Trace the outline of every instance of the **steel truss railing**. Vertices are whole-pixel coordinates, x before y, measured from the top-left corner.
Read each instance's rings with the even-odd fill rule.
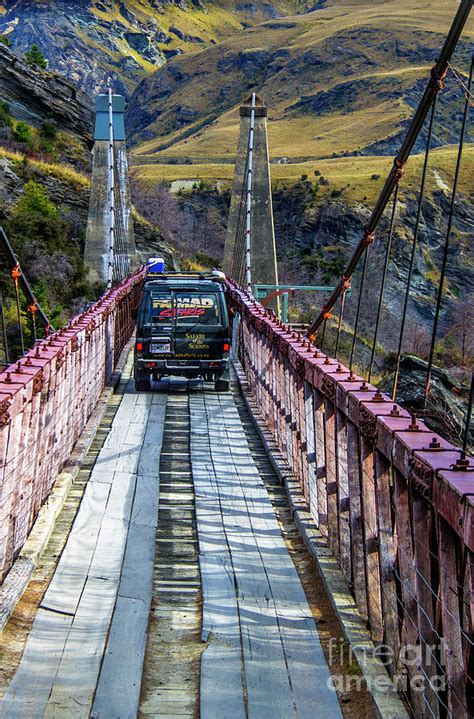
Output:
[[[361,614],[368,626],[391,676],[416,717],[446,717],[465,719],[473,713],[472,669],[474,661],[474,465],[462,453],[346,367],[322,353],[255,301],[251,295],[229,282],[229,303],[240,327],[239,356],[264,422],[290,465],[321,534],[337,558]]]

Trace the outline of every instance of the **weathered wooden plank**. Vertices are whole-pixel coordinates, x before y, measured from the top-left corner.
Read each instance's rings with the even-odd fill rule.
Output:
[[[128,529],[128,524],[122,520],[113,518],[105,518],[102,524],[90,566],[88,570],[88,576],[103,579],[115,579],[118,583],[122,569],[123,555],[127,539]]]
[[[435,618],[433,610],[433,593],[431,588],[435,583],[432,576],[432,558],[430,549],[432,526],[432,514],[430,504],[412,488],[412,513],[414,548],[414,563],[416,583],[418,614],[418,624],[420,636],[420,654],[419,659],[424,675],[430,679],[424,683],[424,695],[431,716],[435,719],[439,716],[439,706],[437,693],[434,688],[437,680],[433,678],[439,676],[441,667],[436,660],[436,646],[437,638],[435,630]]]
[[[332,715],[337,716],[338,704],[335,694],[326,688],[329,674],[312,616],[297,573],[284,544],[274,512],[270,505],[265,489],[261,483],[246,484],[242,487],[247,505],[251,534],[249,541],[242,556],[243,561],[242,572],[245,577],[248,572],[248,559],[250,553],[250,567],[257,563],[251,559],[252,546],[257,548],[264,567],[265,576],[268,581],[268,590],[263,584],[263,595],[268,608],[273,601],[281,643],[291,682],[291,688],[298,717],[314,716],[315,687],[322,687],[321,695],[318,699],[320,707]],[[247,447],[247,466],[252,467],[253,460]],[[270,511],[262,511],[262,498],[266,502]],[[321,673],[326,675],[326,683],[321,682]],[[285,716],[283,706],[280,715]],[[233,445],[229,449],[233,456]],[[245,476],[238,472],[239,478]],[[243,592],[247,597],[247,592],[244,588]],[[254,476],[257,470],[253,467]],[[236,571],[239,578],[238,565]]]
[[[199,541],[199,556],[203,597],[202,640],[209,643],[202,656],[201,667],[200,709],[203,719],[227,715],[238,718],[246,716],[242,675],[239,619],[235,590],[235,580],[220,509],[218,493],[208,436],[200,430],[205,426],[204,405],[202,397],[191,401],[191,452],[195,490],[196,513]]]
[[[119,597],[121,606],[149,605],[151,598],[158,485],[156,481],[163,429],[162,425],[166,397],[153,405],[150,395],[145,402],[138,401],[136,394],[126,393],[115,417],[111,432],[98,458],[67,543],[52,581],[43,601],[43,606],[55,611],[40,609],[27,645],[16,683],[11,685],[17,696],[26,697],[27,704],[20,702],[19,716],[34,716],[35,701],[41,705],[38,716],[89,716],[121,576],[124,588],[132,598]],[[148,618],[148,609],[134,616],[137,635],[145,636]],[[134,491],[140,455],[146,476],[138,492]],[[37,674],[40,679],[37,696],[31,698],[30,677]],[[44,629],[37,624],[46,617],[49,624],[59,623]],[[133,524],[125,552],[128,529],[133,508]],[[125,631],[129,625],[117,622],[117,627]],[[139,692],[140,677],[135,671],[135,678]],[[48,649],[48,636],[52,643],[52,650]],[[121,565],[125,555],[125,572]],[[121,656],[121,665],[128,667]]]
[[[370,440],[361,435],[360,439],[361,455],[361,476],[363,503],[362,507],[364,519],[365,537],[365,547],[368,607],[370,625],[372,637],[375,641],[383,641],[383,633],[379,555],[378,544],[378,525],[376,505],[374,454],[374,445]]]
[[[200,552],[200,565],[202,581],[202,587],[205,598],[203,605],[202,634],[202,641],[207,642],[210,636],[225,646],[233,646],[240,649],[240,637],[239,622],[233,570],[229,554],[225,547],[224,554],[216,552]]]
[[[5,719],[42,719],[73,619],[72,616],[47,611],[40,608],[37,612],[20,665],[0,704],[0,718]]]
[[[346,425],[347,433],[348,484],[350,503],[350,522],[352,557],[352,585],[358,608],[364,620],[368,620],[367,587],[364,551],[364,538],[362,526],[362,516],[360,470],[360,455],[358,431],[355,425],[348,419]]]
[[[315,688],[324,685],[319,698],[331,716],[340,716],[336,695],[322,682],[322,675],[330,677],[314,622],[297,573],[285,546],[274,512],[250,452],[236,408],[231,398],[220,398],[205,394],[206,410],[199,419],[208,421],[210,451],[224,530],[231,557],[234,577],[238,589],[237,597],[243,643],[244,671],[248,697],[248,715],[256,717],[314,716]]]
[[[110,490],[110,485],[101,483],[92,483],[87,486],[74,524],[52,580],[41,603],[42,607],[67,614],[75,614],[86,581],[89,569],[96,546],[102,520]]]
[[[136,477],[132,474],[127,472],[115,472],[104,514],[106,518],[121,520],[127,523],[130,519],[132,509],[132,505],[134,501]]]
[[[159,462],[162,445],[166,398],[162,397],[160,402],[153,405],[149,402],[136,405],[132,421],[136,430],[134,437],[136,442],[141,437],[140,457],[138,462],[139,474],[133,482],[135,490],[117,600],[113,614],[109,637],[99,678],[91,716],[122,719],[135,718],[138,711],[143,663],[153,586],[153,570],[155,555],[155,543],[158,512],[159,476]]]
[[[91,709],[107,637],[111,617],[116,598],[118,584],[116,580],[105,580],[89,577],[86,583],[79,607],[71,627],[53,685],[49,701],[44,715],[45,719],[56,717],[88,717]]]
[[[133,504],[131,518],[131,522],[137,524],[146,525],[150,527],[156,527],[158,519],[159,493],[159,477],[149,474],[143,475],[137,474],[135,494]]]
[[[396,469],[394,475],[394,504],[396,508],[398,567],[403,613],[402,619],[401,642],[402,646],[410,648],[417,646],[419,641],[417,618],[418,614],[417,609],[416,585],[413,569],[414,564],[409,492],[407,481]],[[422,716],[424,711],[424,704],[423,699],[419,692],[413,691],[411,699],[414,710]],[[416,683],[416,678],[418,674],[418,669],[412,662],[407,661],[407,670],[410,681]]]
[[[391,507],[390,464],[380,452],[375,450],[375,475],[377,495],[377,505],[379,533],[380,568],[382,588],[382,596],[384,627],[384,643],[392,648],[393,653],[388,664],[392,676],[396,673],[400,642],[398,624],[397,590],[395,580],[396,554],[395,543],[393,533],[393,524]]]
[[[247,714],[245,710],[244,695],[241,671],[241,652],[240,645],[236,648],[223,646],[219,646],[215,643],[210,643],[202,655],[201,664],[200,697],[200,713],[201,719],[214,719],[218,717],[232,717],[232,719],[247,719]]]
[[[149,414],[143,439],[140,454],[137,471],[139,475],[145,476],[149,475],[154,477],[158,477],[159,465],[159,461],[162,447],[164,422],[166,411],[166,396],[158,396],[159,402],[155,400],[149,409]]]
[[[119,591],[120,596],[144,600],[151,599],[153,568],[155,549],[155,528],[146,525],[132,524],[131,523],[126,546]]]
[[[336,411],[334,401],[324,398],[324,415],[326,463],[327,512],[328,532],[328,539],[329,545],[338,559],[340,558],[339,535],[339,525],[338,504],[339,498],[338,475],[338,465],[336,451],[336,419],[335,415]]]
[[[313,397],[315,432],[316,464],[316,473],[318,504],[318,515],[317,524],[320,531],[324,537],[328,537],[328,505],[327,490],[325,434],[324,413],[324,400],[323,396],[318,390],[314,389]]]
[[[145,651],[150,602],[128,597],[118,596],[106,650],[100,674],[93,706],[90,716],[94,719],[135,719],[138,707],[141,683],[143,659]],[[121,621],[115,621],[116,616]]]
[[[318,501],[316,471],[316,454],[315,433],[314,416],[313,393],[313,389],[306,380],[304,384],[305,400],[306,438],[306,452],[308,477],[309,499],[309,508],[314,521],[318,524]]]
[[[351,547],[350,518],[349,488],[347,446],[347,418],[336,408],[336,427],[337,449],[338,481],[338,499],[339,533],[340,563],[348,583],[351,583],[352,577]]]
[[[457,719],[466,719],[470,715],[466,706],[465,683],[465,669],[463,659],[461,624],[458,595],[459,585],[457,574],[457,555],[456,546],[458,539],[455,533],[443,518],[439,516],[438,523],[439,550],[440,596],[440,607],[443,624],[443,637],[445,648],[448,705],[451,715]]]

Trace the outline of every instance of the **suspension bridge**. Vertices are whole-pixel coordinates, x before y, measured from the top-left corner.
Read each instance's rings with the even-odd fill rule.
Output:
[[[156,383],[150,392],[136,393],[131,379],[135,321],[146,270],[138,267],[130,218],[121,100],[110,92],[98,98],[86,260],[107,288],[99,300],[60,329],[53,329],[31,290],[27,277],[2,230],[0,240],[10,267],[20,329],[25,327],[20,295],[25,295],[32,331],[22,331],[16,358],[4,343],[7,365],[0,375],[0,617],[2,632],[1,717],[272,717],[352,716],[466,718],[473,715],[474,617],[474,463],[468,452],[471,440],[472,384],[459,447],[397,403],[414,274],[433,133],[445,83],[460,83],[460,136],[436,294],[429,356],[421,382],[424,402],[429,400],[442,305],[445,298],[458,185],[472,96],[472,61],[466,77],[451,71],[450,60],[471,11],[471,0],[462,0],[400,149],[361,237],[340,279],[307,329],[298,331],[279,317],[279,300],[288,289],[278,284],[264,105],[254,93],[241,108],[242,125],[224,260],[227,302],[233,325],[233,391],[219,394],[203,382],[172,379]],[[391,250],[407,161],[421,132],[427,138],[395,357],[392,391],[384,393],[371,384],[387,285],[393,266]],[[369,361],[359,360],[365,286],[378,284]],[[349,350],[344,354],[341,342],[349,289],[355,311]],[[310,556],[317,567],[316,596],[300,566]],[[354,680],[367,704],[357,707],[343,680]],[[383,249],[383,267],[371,266],[371,253],[378,244]],[[255,300],[254,283],[269,288],[262,302]],[[376,233],[388,209],[387,232]],[[295,523],[303,540],[288,539]],[[330,612],[338,627],[324,631]],[[321,615],[316,608],[323,594],[328,599]],[[19,606],[27,617],[18,621]]]

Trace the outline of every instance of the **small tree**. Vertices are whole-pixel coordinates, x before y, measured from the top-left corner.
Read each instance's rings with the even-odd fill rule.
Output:
[[[451,318],[450,327],[446,335],[452,338],[459,353],[459,358],[462,366],[465,367],[470,363],[474,354],[474,294],[459,302]]]
[[[429,334],[425,327],[422,324],[418,323],[412,325],[409,335],[408,332],[404,343],[404,349],[410,353],[425,360],[428,358],[431,339]]]
[[[9,35],[1,34],[0,35],[0,44],[2,44],[8,47],[11,47],[13,43],[12,42],[8,36]]]
[[[16,124],[13,133],[13,138],[18,142],[28,144],[31,140],[31,129],[27,123],[21,121]]]
[[[33,44],[30,49],[30,50],[25,53],[24,57],[27,63],[28,64],[33,67],[38,67],[44,69],[46,69],[48,62],[38,45]]]

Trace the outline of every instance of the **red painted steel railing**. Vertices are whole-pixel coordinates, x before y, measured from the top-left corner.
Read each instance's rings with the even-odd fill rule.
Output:
[[[0,582],[4,578],[22,547],[41,507],[47,498],[61,469],[67,461],[111,374],[122,351],[134,330],[133,312],[138,306],[141,285],[145,272],[141,270],[107,293],[86,312],[73,319],[66,327],[40,342],[19,361],[0,374]]]
[[[463,460],[462,453],[348,369],[318,351],[233,284],[229,283],[230,306],[241,316],[239,351],[241,361],[267,426],[286,457],[303,490],[306,502],[320,531],[337,558],[362,616],[366,619],[374,641],[386,658],[387,668],[416,717],[468,717],[472,711],[472,688],[474,599],[474,468],[472,460]]]

